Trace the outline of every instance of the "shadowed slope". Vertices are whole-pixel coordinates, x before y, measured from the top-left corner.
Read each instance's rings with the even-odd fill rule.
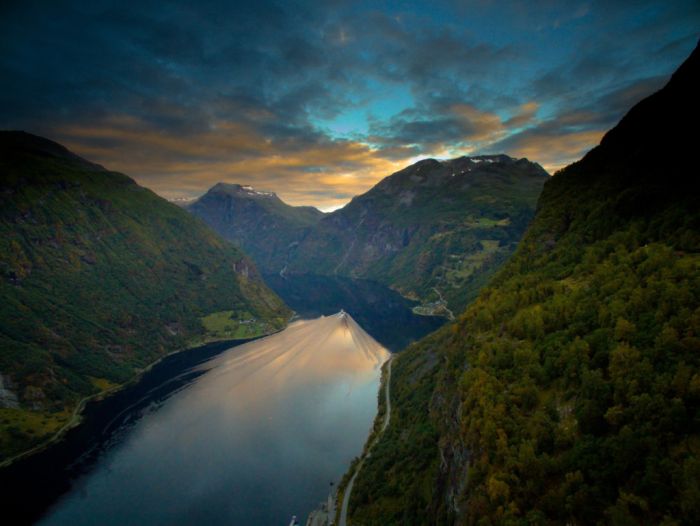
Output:
[[[5,393],[0,411],[0,458],[30,447],[68,421],[79,399],[127,381],[140,369],[167,353],[179,349],[205,333],[200,318],[213,312],[226,310],[260,323],[268,332],[284,325],[289,312],[260,279],[251,261],[190,214],[136,184],[132,179],[83,160],[52,141],[20,132],[0,132],[0,372]]]

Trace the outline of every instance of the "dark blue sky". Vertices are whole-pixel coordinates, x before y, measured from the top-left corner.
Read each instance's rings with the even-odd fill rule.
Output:
[[[3,1],[0,10],[0,128],[26,130],[62,142],[81,155],[128,174],[166,197],[199,195],[218,180],[248,184],[275,191],[291,203],[333,208],[392,172],[420,158],[500,152],[537,161],[551,171],[580,157],[637,101],[660,87],[695,46],[700,36],[700,1],[526,1],[364,2],[360,1],[150,2],[60,1]]]

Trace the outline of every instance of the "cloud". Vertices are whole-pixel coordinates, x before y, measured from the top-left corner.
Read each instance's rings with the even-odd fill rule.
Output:
[[[548,172],[552,173],[583,156],[586,152],[599,143],[605,132],[616,124],[629,109],[643,98],[661,88],[667,79],[663,77],[658,76],[636,80],[622,85],[573,111],[561,109],[549,119],[539,120],[535,117],[539,107],[533,103],[523,105],[521,113],[506,121],[503,126],[515,131],[481,149],[481,153],[491,153],[506,152],[517,157],[526,157],[542,164]]]
[[[405,166],[411,151],[406,151],[406,156],[391,159],[365,144],[353,141],[306,137],[306,143],[298,138],[276,143],[259,134],[257,130],[234,122],[219,122],[208,131],[188,134],[167,135],[146,123],[129,116],[115,115],[93,123],[67,126],[54,131],[61,141],[72,150],[113,170],[130,174],[142,183],[168,198],[197,196],[218,182],[250,184],[262,189],[275,191],[288,203],[300,205],[312,204],[324,208],[341,206],[353,196],[363,192],[385,176]]]
[[[0,7],[0,128],[25,129],[63,142],[85,156],[128,174],[167,197],[198,195],[217,181],[243,182],[273,190],[297,204],[335,206],[417,157],[458,155],[491,151],[525,156],[554,169],[578,158],[639,99],[659,87],[697,42],[700,8],[694,1],[641,0],[633,6],[616,2],[535,0],[530,2],[449,1],[426,3],[410,0],[397,6],[361,0],[323,2],[262,0],[244,4],[219,0],[162,3],[145,0],[127,7],[110,0],[68,0],[61,2],[30,0]]]
[[[536,117],[537,112],[540,106],[537,102],[531,101],[522,104],[516,113],[503,124],[507,128],[516,129],[531,124]]]
[[[505,113],[507,117],[501,117],[495,113],[483,111],[470,104],[457,103],[446,106],[434,105],[428,112],[406,111],[386,123],[374,124],[367,141],[382,148],[392,148],[407,152],[411,151],[425,155],[452,156],[471,153],[500,142],[516,130],[534,124],[539,106],[537,102],[531,101],[522,104]]]
[[[501,151],[508,151],[510,156],[519,157],[525,157],[540,163],[551,175],[574,160],[580,158],[595,145],[599,143],[606,130],[595,130],[573,131],[563,133],[555,130],[544,128],[536,128],[513,136],[489,148],[492,152]]]

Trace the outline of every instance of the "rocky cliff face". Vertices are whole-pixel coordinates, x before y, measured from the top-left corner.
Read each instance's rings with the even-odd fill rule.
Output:
[[[398,290],[407,296],[438,304],[442,299],[454,310],[464,306],[499,265],[512,251],[533,214],[536,200],[547,175],[541,167],[524,159],[514,159],[504,155],[464,157],[447,161],[423,160],[386,178],[365,194],[355,198],[345,207],[326,216],[301,240],[291,255],[287,272],[300,272],[310,268],[317,273],[374,279]]]
[[[258,190],[252,187],[235,184],[218,183],[203,196],[186,207],[189,211],[203,220],[221,235],[241,248],[254,259],[263,273],[277,273],[287,264],[289,251],[305,236],[307,231],[323,217],[323,213],[312,207],[295,207],[285,204],[275,193]]]

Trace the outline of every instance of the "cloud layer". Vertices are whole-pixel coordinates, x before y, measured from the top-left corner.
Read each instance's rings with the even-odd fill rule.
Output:
[[[500,152],[536,160],[552,171],[580,157],[637,101],[660,87],[697,43],[700,9],[695,1],[615,3],[604,2],[442,2],[253,2],[142,2],[127,9],[117,2],[86,2],[9,2],[0,7],[0,128],[28,130],[60,141],[81,155],[128,174],[166,197],[196,196],[218,181],[240,182],[275,191],[291,203],[331,207],[342,204],[393,171],[420,157]]]

